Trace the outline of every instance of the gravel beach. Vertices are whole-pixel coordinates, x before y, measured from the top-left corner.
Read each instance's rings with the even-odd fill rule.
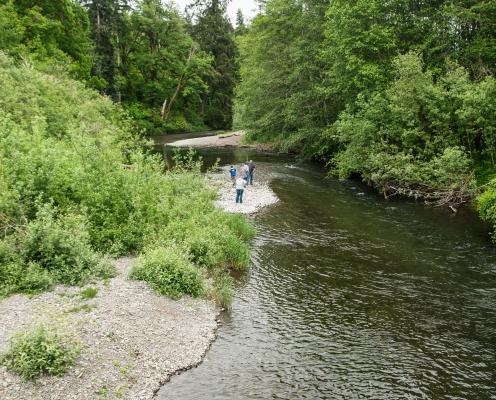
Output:
[[[215,204],[220,208],[227,212],[234,213],[253,214],[266,207],[278,203],[279,199],[269,186],[269,182],[264,179],[260,180],[257,174],[253,185],[248,185],[245,190],[243,198],[243,204],[238,204],[235,202],[236,194],[236,190],[229,178],[229,166],[221,168],[219,172],[210,174],[208,177],[214,186],[218,188],[219,197]]]
[[[19,294],[0,301],[0,354],[8,348],[8,339],[17,332],[24,331],[29,326],[42,323],[49,327],[56,326],[64,333],[74,338],[80,343],[81,354],[76,363],[63,377],[42,377],[35,383],[26,383],[0,366],[0,400],[32,400],[144,399],[152,399],[155,393],[173,374],[199,364],[215,337],[219,310],[211,301],[192,299],[186,296],[178,302],[163,296],[157,296],[145,283],[127,280],[131,258],[117,260],[118,275],[106,284],[90,285],[99,289],[96,298],[85,301],[80,296],[81,288],[59,286],[55,290],[30,298]],[[83,305],[86,309],[78,310]]]

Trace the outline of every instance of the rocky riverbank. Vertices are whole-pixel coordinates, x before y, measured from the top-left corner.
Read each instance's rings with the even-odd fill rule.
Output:
[[[8,338],[32,325],[44,324],[49,327],[57,326],[61,331],[78,341],[81,348],[81,354],[76,363],[66,374],[60,377],[42,377],[36,382],[25,382],[0,367],[0,400],[77,400],[117,398],[130,399],[151,399],[159,388],[174,374],[199,364],[215,336],[219,310],[211,301],[192,299],[186,296],[178,302],[163,296],[157,296],[145,283],[127,280],[131,262],[130,257],[116,261],[118,275],[107,282],[93,285],[99,291],[94,299],[84,300],[80,295],[82,288],[59,286],[54,291],[31,297],[16,295],[0,301],[0,354],[8,348]]]

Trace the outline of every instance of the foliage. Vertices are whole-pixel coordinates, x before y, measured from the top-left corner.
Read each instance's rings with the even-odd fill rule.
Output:
[[[485,191],[478,197],[477,202],[479,213],[482,219],[492,225],[493,232],[492,237],[494,242],[496,243],[496,179],[492,179],[489,183],[485,188]]]
[[[45,0],[40,1],[28,0],[0,0],[0,28],[4,33],[0,38],[0,49],[19,61],[28,59],[40,69],[55,74],[68,72],[75,78],[109,96],[126,107],[136,119],[136,125],[144,134],[159,134],[201,129],[207,125],[230,124],[234,80],[237,69],[235,61],[236,51],[232,37],[232,29],[225,15],[217,13],[214,21],[210,21],[210,28],[217,32],[216,37],[227,43],[219,56],[216,46],[217,41],[198,44],[192,38],[186,21],[171,4],[165,5],[160,0],[142,0],[135,2],[124,0],[64,0],[56,2]],[[165,113],[160,114],[165,100]]]
[[[189,129],[191,125],[203,125],[201,118],[198,114],[199,106],[203,95],[207,90],[206,78],[212,74],[212,59],[193,40],[187,31],[185,21],[172,6],[164,6],[159,0],[144,0],[139,2],[135,11],[122,15],[124,27],[120,33],[119,44],[115,51],[119,52],[120,61],[118,69],[120,95],[125,106],[129,104],[133,106],[132,110],[137,110],[136,103],[146,113],[140,115],[147,125],[143,126],[148,134],[162,134],[166,131],[184,131]],[[164,114],[159,116],[165,99],[167,101]],[[136,118],[141,114],[133,113]]]
[[[321,1],[274,0],[266,3],[266,13],[257,16],[246,34],[239,38],[240,50],[241,80],[237,90],[235,125],[248,129],[251,140],[274,142],[287,150],[297,149],[312,155],[316,150],[319,133],[328,120],[333,104],[315,90],[315,84],[322,79],[323,66],[318,56],[324,36],[322,28],[325,20],[326,5]]]
[[[232,104],[235,86],[239,79],[238,74],[239,67],[236,61],[238,51],[234,38],[234,30],[226,14],[227,2],[219,0],[196,1],[196,20],[192,28],[193,36],[203,50],[213,56],[213,73],[207,77],[206,82],[208,86],[208,90],[202,98],[202,112],[206,124],[214,129],[231,129],[233,115]]]
[[[80,79],[89,79],[92,61],[91,52],[92,44],[88,36],[89,26],[87,14],[78,3],[71,0],[63,0],[56,2],[48,0],[25,0],[21,1],[7,0],[0,0],[0,26],[7,35],[2,34],[0,41],[0,48],[14,56],[20,57],[21,55],[30,54],[40,67],[48,69],[57,68],[62,64],[74,76]]]
[[[1,357],[1,364],[5,366],[9,371],[19,374],[24,380],[33,380],[45,373],[52,375],[62,375],[72,365],[79,354],[79,348],[75,343],[56,333],[49,331],[43,326],[39,326],[16,336],[11,339],[9,351]]]
[[[109,275],[108,262],[102,260],[101,252],[115,254],[142,253],[159,239],[190,238],[181,250],[191,265],[189,244],[205,241],[209,242],[208,262],[211,273],[245,266],[248,261],[248,242],[252,230],[245,221],[216,210],[213,204],[215,193],[209,189],[200,170],[201,165],[191,154],[178,158],[177,168],[166,172],[161,157],[143,152],[142,142],[132,138],[130,125],[119,108],[103,97],[61,74],[56,77],[38,72],[29,65],[17,66],[0,54],[0,84],[6,90],[0,101],[0,227],[4,237],[0,246],[0,288],[2,295],[18,292],[34,292],[48,288],[55,283],[82,284],[94,277]],[[203,268],[207,263],[199,262],[193,268]]]
[[[175,298],[180,298],[184,293],[196,297],[203,293],[203,282],[199,270],[191,263],[186,254],[182,253],[182,251],[172,244],[168,246],[160,246],[149,250],[140,256],[134,265],[130,277],[133,279],[146,281],[157,293]]]
[[[474,170],[483,171],[476,177],[491,177],[495,164],[495,100],[494,59],[495,7],[492,1],[464,1],[411,2],[403,0],[381,1],[377,0],[335,1],[268,0],[260,14],[240,39],[241,79],[236,98],[236,124],[248,130],[248,138],[254,141],[270,142],[282,149],[296,151],[304,156],[325,161],[332,171],[343,177],[359,176],[388,195],[396,193],[423,199],[434,205],[454,205],[466,202],[477,194]]]
[[[232,302],[232,296],[234,288],[234,280],[231,276],[227,275],[221,275],[215,279],[213,289],[213,293],[214,297],[219,305],[227,309],[231,308]]]

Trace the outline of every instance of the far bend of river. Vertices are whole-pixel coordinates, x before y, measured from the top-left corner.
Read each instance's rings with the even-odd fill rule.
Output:
[[[217,150],[204,152],[207,161],[218,155],[224,164],[252,158],[257,162],[256,178],[262,175],[271,178],[271,186],[281,201],[253,218],[257,231],[250,270],[237,291],[232,310],[224,315],[216,341],[199,367],[172,378],[157,395],[160,400],[312,399],[496,399],[496,252],[488,237],[488,228],[469,212],[454,216],[450,211],[430,208],[404,200],[386,200],[358,182],[342,182],[325,178],[324,171],[315,166],[286,159],[238,150],[234,151]]]

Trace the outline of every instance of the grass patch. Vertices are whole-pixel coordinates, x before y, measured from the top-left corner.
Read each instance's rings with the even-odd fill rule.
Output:
[[[96,306],[91,304],[83,304],[72,308],[67,311],[69,313],[90,312],[96,308]]]
[[[231,308],[234,288],[234,279],[230,276],[226,274],[222,274],[214,280],[213,292],[213,296],[216,302],[224,308],[228,309]]]
[[[0,363],[9,371],[19,375],[25,380],[33,380],[43,374],[56,375],[62,375],[74,362],[80,352],[79,348],[77,344],[58,334],[47,330],[44,326],[39,326],[28,331],[28,332],[17,335],[11,339],[9,351],[1,357]]]
[[[98,288],[90,287],[87,288],[81,291],[80,296],[83,300],[87,300],[92,299],[96,297],[98,293]]]

